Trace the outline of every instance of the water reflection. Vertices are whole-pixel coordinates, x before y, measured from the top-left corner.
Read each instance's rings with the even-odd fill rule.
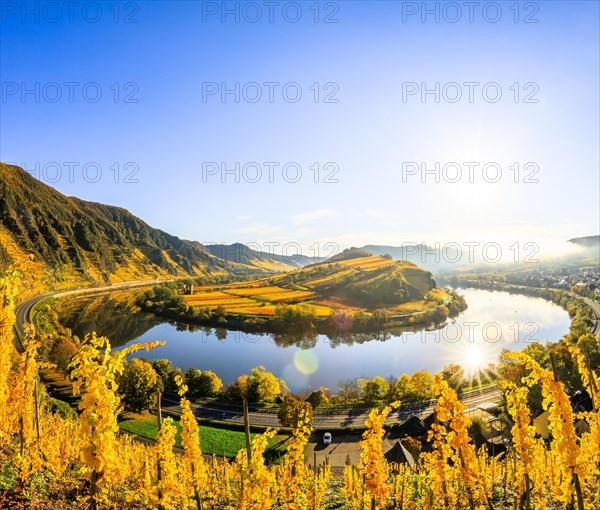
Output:
[[[80,338],[94,331],[101,336],[107,336],[114,347],[122,346],[142,336],[148,331],[162,322],[153,315],[141,311],[134,304],[133,294],[122,292],[109,293],[72,301],[68,299],[58,299],[54,306],[62,324]]]

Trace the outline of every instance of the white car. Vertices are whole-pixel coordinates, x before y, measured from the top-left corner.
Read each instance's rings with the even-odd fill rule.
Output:
[[[332,436],[331,433],[327,432],[323,434],[323,443],[326,444],[331,444],[332,440]]]

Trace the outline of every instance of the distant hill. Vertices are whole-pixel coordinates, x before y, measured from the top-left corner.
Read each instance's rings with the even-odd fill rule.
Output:
[[[596,248],[600,247],[600,235],[594,235],[596,236],[591,236],[575,238],[569,239],[568,242],[580,246],[587,248]]]
[[[429,271],[434,272],[450,267],[454,267],[462,263],[467,263],[467,254],[465,250],[460,251],[455,249],[451,246],[444,247],[444,251],[422,244],[407,244],[400,246],[372,245],[367,245],[357,249],[370,254],[380,256],[389,255],[392,259],[409,261]]]
[[[353,259],[358,258],[367,257],[375,254],[364,249],[352,247],[344,250],[341,252],[327,259],[327,262],[334,262]],[[376,255],[384,255],[378,253]]]
[[[509,260],[505,261],[499,264],[490,264],[483,258],[479,248],[474,248],[472,255],[466,246],[458,244],[449,244],[436,248],[423,244],[407,244],[400,246],[378,245],[367,245],[360,248],[352,248],[356,252],[382,256],[390,255],[392,259],[409,261],[439,276],[453,270],[458,270],[462,267],[468,267],[472,269],[485,270],[492,268],[496,270],[502,267],[515,266]],[[542,251],[537,255],[540,259],[540,263],[548,265],[582,265],[597,264],[600,260],[600,236],[587,236],[589,237],[574,238],[567,241],[572,245],[570,250],[560,249],[556,251]]]
[[[241,243],[235,243],[231,244],[220,244],[206,245],[206,248],[215,256],[234,264],[248,265],[264,269],[270,271],[286,271],[293,269],[301,268],[314,263],[322,261],[322,258],[311,258],[301,254],[293,254],[287,256],[264,252],[255,250]]]
[[[214,254],[200,243],[181,239],[149,225],[123,208],[85,201],[64,195],[36,179],[20,167],[0,163],[0,270],[15,262],[22,263],[25,258],[31,257],[24,271],[24,277],[31,287],[34,283],[39,290],[66,287],[83,284],[112,282],[169,277],[265,273],[293,269],[298,266],[281,264],[276,268],[268,268],[259,259],[256,263],[232,263]]]

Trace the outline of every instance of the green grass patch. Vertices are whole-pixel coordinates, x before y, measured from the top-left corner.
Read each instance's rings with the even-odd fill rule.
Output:
[[[241,448],[245,448],[245,435],[243,431],[229,429],[221,427],[213,427],[200,423],[200,445],[203,452],[209,454],[213,452],[217,455],[231,458],[235,456]],[[156,416],[148,413],[140,415],[128,415],[126,419],[120,422],[119,426],[124,430],[152,440],[156,439],[158,429]],[[276,459],[285,453],[287,442],[290,436],[279,434],[270,439],[267,456],[272,459]],[[181,426],[178,418],[173,417],[173,421],[177,429],[176,442],[176,447],[182,447],[181,438]],[[255,437],[256,433],[251,433],[251,437]]]
[[[475,390],[487,388],[498,383],[498,379],[496,378],[491,379],[493,380],[488,381],[465,386],[460,389],[460,393],[462,393]]]
[[[31,316],[26,320],[35,322],[35,326],[43,333],[52,334],[50,333],[55,333],[55,328],[50,317],[48,315],[47,306],[53,306],[57,300],[53,298],[49,297],[42,300],[35,305],[34,306],[31,311]]]

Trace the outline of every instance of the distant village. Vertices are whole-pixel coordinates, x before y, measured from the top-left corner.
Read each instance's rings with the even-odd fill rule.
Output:
[[[580,269],[558,268],[560,269],[537,269],[510,275],[506,274],[506,282],[512,284],[529,285],[527,286],[557,288],[574,291],[581,294],[594,293],[600,297],[600,267],[596,268]]]

